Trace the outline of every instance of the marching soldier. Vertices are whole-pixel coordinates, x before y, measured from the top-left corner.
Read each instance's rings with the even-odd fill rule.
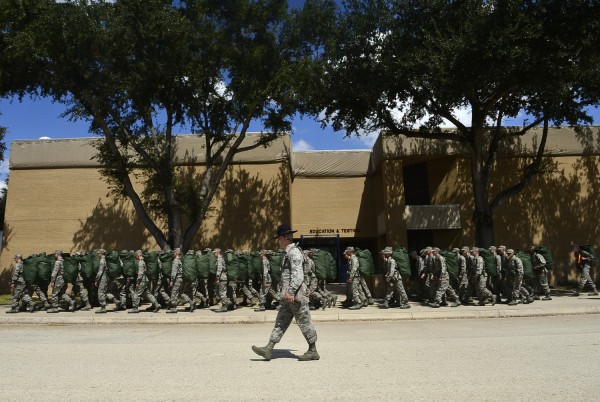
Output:
[[[14,257],[15,264],[11,280],[12,299],[11,304],[11,309],[5,313],[18,313],[19,301],[22,299],[27,305],[28,311],[33,311],[34,304],[30,296],[26,291],[26,283],[23,274],[23,268],[22,255],[18,254]]]

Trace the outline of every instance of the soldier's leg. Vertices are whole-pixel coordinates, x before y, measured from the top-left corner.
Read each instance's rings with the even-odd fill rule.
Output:
[[[308,301],[306,297],[302,297],[300,302],[296,301],[290,303],[292,312],[295,319],[300,329],[308,344],[312,344],[316,343],[317,339],[317,334],[311,319],[310,313],[308,305]]]
[[[371,300],[372,299],[372,295],[365,279],[363,276],[360,276],[360,279],[361,287],[363,290],[363,291],[369,302],[369,304],[373,304]]]
[[[291,323],[293,318],[294,318],[294,314],[290,306],[291,303],[285,302],[281,303],[276,317],[276,321],[270,337],[270,342],[275,343],[275,344],[279,342]]]
[[[233,305],[233,308],[236,308],[237,302],[237,282],[235,281],[230,281],[229,280],[228,285],[231,291],[231,299],[230,299]]]
[[[226,281],[219,281],[218,286],[218,293],[220,296],[221,303],[223,307],[228,307],[231,303],[228,298],[227,295],[228,286]]]
[[[140,298],[142,291],[142,289],[136,289],[136,284],[133,282],[129,284],[129,291],[132,302],[132,309],[136,311],[139,307],[140,303]]]
[[[171,309],[176,309],[179,303],[179,296],[181,291],[182,281],[181,279],[176,279],[171,290],[171,296],[170,303]]]

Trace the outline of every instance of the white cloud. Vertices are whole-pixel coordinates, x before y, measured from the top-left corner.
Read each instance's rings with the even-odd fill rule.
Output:
[[[47,136],[43,136],[38,139],[43,140],[49,140],[52,138]]]
[[[300,140],[293,143],[292,147],[294,151],[304,151],[313,150],[314,148],[311,144],[304,140]]]
[[[359,138],[361,142],[367,146],[368,148],[372,148],[374,145],[379,135],[378,131],[377,133],[361,134]]]
[[[7,185],[5,180],[1,180],[0,183],[0,191],[8,187],[7,186]]]
[[[1,162],[0,163],[0,176],[7,176],[9,172],[9,161],[6,159]],[[4,183],[4,181],[0,179],[1,183]]]

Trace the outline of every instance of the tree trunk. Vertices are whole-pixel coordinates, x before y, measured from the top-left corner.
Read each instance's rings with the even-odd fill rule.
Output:
[[[483,248],[487,248],[494,243],[493,220],[488,198],[488,187],[489,177],[485,165],[483,157],[483,148],[481,143],[483,140],[483,134],[477,131],[473,131],[472,138],[474,144],[471,148],[471,159],[472,189],[475,203],[475,207],[473,217],[475,228],[475,246]]]

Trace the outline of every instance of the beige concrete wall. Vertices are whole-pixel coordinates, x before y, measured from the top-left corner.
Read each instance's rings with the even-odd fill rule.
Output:
[[[109,250],[132,249],[157,249],[156,243],[137,218],[129,200],[115,200],[111,197],[106,183],[95,168],[74,168],[70,169],[49,169],[11,170],[5,218],[4,246],[0,258],[0,281],[4,284],[14,254],[19,253],[25,256],[40,252],[52,252],[57,249],[69,252],[103,247]],[[196,237],[194,247],[216,247],[255,250],[268,246],[274,247],[272,236],[278,224],[290,220],[289,187],[289,170],[285,162],[263,164],[231,165],[213,201],[211,212]]]
[[[367,177],[361,177],[309,178],[297,177],[293,179],[291,192],[292,218],[292,227],[298,231],[297,236],[304,235],[312,235],[334,236],[338,234],[342,237],[377,237],[377,213],[376,208],[377,188],[377,181]]]
[[[386,245],[398,246],[407,244],[407,240],[406,223],[404,217],[405,203],[404,188],[404,184],[401,160],[384,160],[381,164],[383,192],[383,198],[386,233],[385,237],[386,241]]]

